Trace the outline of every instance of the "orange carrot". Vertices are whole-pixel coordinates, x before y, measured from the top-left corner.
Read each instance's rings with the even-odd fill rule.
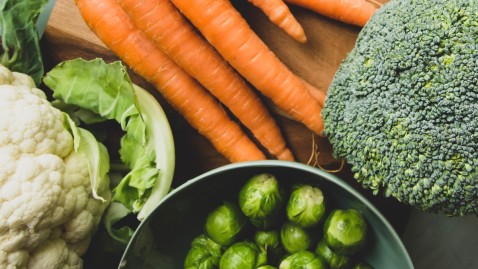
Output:
[[[304,80],[302,81],[306,87],[309,91],[311,95],[315,98],[321,107],[323,107],[325,103],[326,96],[326,92],[322,91],[319,89],[308,83],[308,82]]]
[[[237,71],[276,105],[297,120],[303,123],[317,134],[321,134],[323,130],[323,122],[321,116],[321,107],[306,88],[301,79],[291,72],[253,31],[241,15],[228,0],[171,0],[179,9],[196,27],[216,49]]]
[[[248,137],[242,131],[239,125],[229,119],[219,103],[204,89],[163,53],[138,29],[134,25],[128,16],[115,0],[74,0],[84,20],[96,35],[117,55],[138,74],[153,84],[168,102],[184,116],[187,121],[210,141],[219,152],[232,162],[265,159],[264,155]]]
[[[136,26],[140,29],[159,47],[184,70],[196,79],[225,105],[251,132],[264,147],[273,155],[282,160],[294,160],[292,153],[287,147],[280,130],[274,119],[255,92],[249,87],[240,75],[235,72],[214,49],[207,41],[202,38],[169,0],[117,0],[130,17]]]
[[[325,16],[342,22],[358,26],[363,27],[378,8],[366,0],[285,0],[286,2],[306,8]]]
[[[293,38],[302,43],[306,42],[307,38],[302,27],[291,12],[288,6],[281,0],[249,0],[252,4],[261,9],[268,18],[272,22],[282,29]]]

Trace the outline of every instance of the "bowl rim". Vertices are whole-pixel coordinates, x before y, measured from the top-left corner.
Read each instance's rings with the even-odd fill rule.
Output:
[[[230,163],[205,172],[186,181],[177,187],[171,190],[155,207],[151,212],[138,226],[132,237],[129,241],[122,255],[119,269],[125,260],[127,254],[133,246],[132,246],[141,229],[152,216],[157,209],[159,207],[177,193],[198,181],[209,176],[238,168],[263,167],[279,166],[286,168],[298,169],[312,174],[316,174],[326,180],[331,181],[347,191],[358,199],[367,206],[370,211],[380,220],[389,232],[406,258],[406,262],[409,266],[409,268],[414,268],[411,258],[401,239],[394,228],[379,210],[362,194],[355,189],[345,181],[341,179],[337,176],[318,168],[298,162],[277,160],[261,160],[257,161],[249,161],[234,163]]]

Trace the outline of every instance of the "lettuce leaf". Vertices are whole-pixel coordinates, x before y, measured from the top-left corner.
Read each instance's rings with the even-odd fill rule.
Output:
[[[36,24],[39,16],[48,3],[48,0],[0,0],[0,33],[2,48],[0,56],[0,63],[13,71],[24,73],[32,77],[36,84],[39,85],[44,72],[43,62],[39,42],[39,33]]]
[[[174,172],[175,162],[174,142],[167,117],[156,99],[147,91],[132,83],[124,66],[119,61],[107,64],[101,59],[95,59],[88,61],[80,58],[60,63],[47,73],[43,81],[53,92],[53,97],[61,102],[78,107],[77,111],[86,110],[93,112],[106,120],[116,120],[125,132],[121,139],[119,152],[122,162],[129,166],[130,170],[113,189],[113,201],[118,202],[135,214],[140,221],[147,217],[159,202],[170,190]]]

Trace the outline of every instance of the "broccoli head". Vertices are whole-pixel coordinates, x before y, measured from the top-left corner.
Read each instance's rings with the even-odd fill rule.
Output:
[[[322,114],[325,127],[325,134],[330,140],[336,158],[344,158],[352,167],[355,179],[366,188],[373,189],[375,194],[381,193],[425,211],[445,214],[451,216],[478,215],[478,6],[475,0],[392,0],[379,9],[359,34],[354,48],[339,67],[330,87]]]

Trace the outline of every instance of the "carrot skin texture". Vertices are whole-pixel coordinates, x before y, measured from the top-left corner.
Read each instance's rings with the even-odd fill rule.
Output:
[[[304,44],[307,40],[306,35],[302,27],[291,12],[288,6],[281,0],[249,0],[251,3],[263,11],[270,21],[285,31],[289,35],[299,42]]]
[[[258,90],[271,99],[273,103],[314,132],[320,135],[323,131],[323,121],[321,117],[321,107],[307,89],[301,79],[291,72],[253,31],[241,15],[228,0],[170,0],[196,27],[226,60],[247,80]]]
[[[288,149],[278,126],[262,101],[243,79],[215,50],[207,41],[198,34],[192,26],[169,0],[116,0],[127,13],[135,25],[146,34],[149,39],[191,76],[195,78],[227,107],[270,153],[278,159],[294,161],[293,153]]]
[[[115,0],[74,0],[84,20],[92,30],[111,50],[138,74],[153,84],[168,102],[183,115],[187,121],[210,141],[217,150],[232,162],[266,159],[265,156],[243,132],[237,124],[229,119],[219,103],[203,88],[149,41],[147,37],[135,27],[127,15]]]
[[[289,3],[295,5],[314,11],[317,13],[325,16],[345,23],[363,27],[378,8],[365,0],[292,0],[283,0]]]

